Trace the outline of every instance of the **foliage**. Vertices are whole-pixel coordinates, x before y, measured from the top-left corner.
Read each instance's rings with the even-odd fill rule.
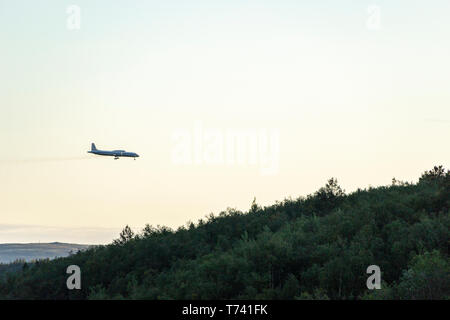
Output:
[[[422,175],[418,183],[400,183],[395,180],[390,186],[360,190],[346,195],[334,178],[312,195],[294,200],[286,200],[264,208],[257,205],[255,199],[248,213],[231,209],[174,230],[166,227],[146,225],[143,231],[136,234],[127,226],[111,245],[93,247],[65,258],[37,261],[30,267],[22,268],[0,280],[0,298],[7,299],[448,299],[450,295],[449,279],[450,173],[441,167],[436,167]],[[82,290],[70,290],[66,288],[66,267],[73,264],[80,266],[82,273]],[[374,263],[382,270],[382,289],[370,291],[366,286],[366,268]]]

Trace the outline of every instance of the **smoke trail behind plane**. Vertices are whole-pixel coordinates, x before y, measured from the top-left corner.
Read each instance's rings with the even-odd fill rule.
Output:
[[[38,157],[34,158],[14,159],[4,159],[0,160],[0,164],[27,164],[37,163],[58,162],[72,161],[81,160],[87,160],[96,159],[96,158],[88,156],[79,156],[75,157]]]

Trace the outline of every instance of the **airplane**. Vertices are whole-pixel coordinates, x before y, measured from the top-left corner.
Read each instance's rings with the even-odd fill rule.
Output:
[[[118,150],[108,151],[98,150],[96,147],[94,143],[92,143],[91,146],[91,151],[86,152],[90,153],[103,156],[114,156],[114,160],[116,160],[120,158],[121,157],[133,157],[135,161],[137,156],[138,157],[140,156],[136,153],[132,152],[127,152],[124,150]]]

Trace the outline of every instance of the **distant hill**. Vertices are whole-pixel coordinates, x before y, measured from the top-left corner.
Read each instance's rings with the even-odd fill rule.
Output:
[[[67,257],[71,251],[75,253],[79,250],[87,249],[90,246],[86,245],[54,242],[52,243],[40,243],[18,244],[0,244],[0,263],[9,263],[21,259],[19,260],[31,261],[31,260],[48,258],[52,259],[56,257]]]

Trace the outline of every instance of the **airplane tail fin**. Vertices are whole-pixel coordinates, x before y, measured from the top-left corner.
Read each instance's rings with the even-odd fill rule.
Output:
[[[97,149],[94,142],[93,144],[92,142],[91,147],[91,151],[96,151]]]

